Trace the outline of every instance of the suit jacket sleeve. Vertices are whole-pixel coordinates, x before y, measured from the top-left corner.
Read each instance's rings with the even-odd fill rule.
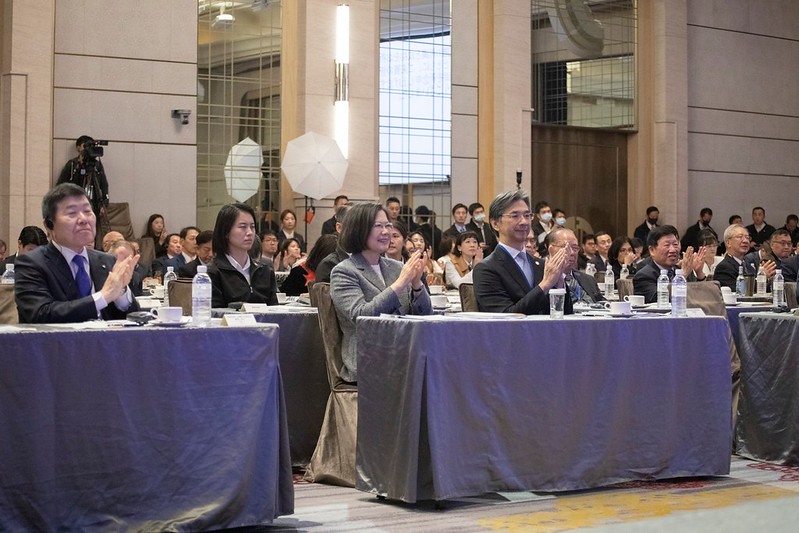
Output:
[[[496,263],[484,260],[477,264],[473,270],[474,292],[480,311],[486,312],[519,313],[531,315],[544,313],[549,311],[549,303],[547,294],[537,285],[519,299],[514,299],[507,284],[514,282],[508,278],[507,272],[502,272]]]
[[[633,278],[634,294],[639,295],[644,295],[646,303],[653,303],[657,301],[657,279],[659,272],[656,273],[654,269],[648,266],[639,271]]]
[[[400,308],[401,304],[399,298],[389,286],[370,301],[366,301],[361,283],[369,283],[356,268],[348,263],[341,263],[332,270],[330,285],[332,299],[338,312],[354,323],[356,318],[360,316],[377,316],[383,313],[391,313]]]
[[[725,257],[716,267],[713,274],[713,279],[719,282],[722,287],[728,287],[734,292],[736,288],[736,282],[738,274],[738,270],[731,265],[729,261]]]

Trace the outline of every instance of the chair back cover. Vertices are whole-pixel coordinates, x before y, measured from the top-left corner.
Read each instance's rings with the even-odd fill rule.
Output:
[[[467,283],[462,283],[459,287],[459,293],[461,304],[462,312],[478,312],[479,310],[474,293],[473,284]]]
[[[182,307],[182,312],[184,316],[190,316],[192,313],[192,279],[187,279],[179,278],[170,282],[168,286],[169,298],[170,306],[177,307]]]
[[[315,282],[311,289],[311,299],[315,301],[318,312],[318,319],[324,345],[329,384],[332,390],[354,390],[354,386],[341,379],[340,370],[343,366],[341,354],[342,340],[342,334],[330,293],[330,283]]]
[[[7,324],[5,325],[16,324],[19,322],[19,317],[15,300],[15,290],[14,285],[0,285],[0,324]]]
[[[634,294],[633,281],[631,277],[626,279],[620,279],[616,281],[616,285],[618,293],[619,300],[623,300],[625,296]]]
[[[785,282],[784,286],[786,302],[789,308],[793,309],[799,307],[799,303],[797,297],[797,282]]]
[[[703,281],[699,282],[687,282],[687,308],[701,308],[709,316],[720,316],[726,318],[727,314],[720,288],[719,281]]]

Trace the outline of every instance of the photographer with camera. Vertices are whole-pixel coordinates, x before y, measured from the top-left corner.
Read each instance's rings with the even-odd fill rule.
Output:
[[[108,203],[108,183],[102,163],[100,159],[103,155],[103,145],[107,145],[107,141],[96,141],[88,135],[82,135],[76,141],[76,148],[78,152],[78,156],[68,161],[62,170],[56,184],[72,183],[82,188],[91,202],[92,209],[99,222],[105,218],[105,208]]]

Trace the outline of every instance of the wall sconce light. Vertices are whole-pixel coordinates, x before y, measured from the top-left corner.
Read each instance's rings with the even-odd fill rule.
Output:
[[[185,109],[173,109],[171,113],[171,117],[175,119],[179,119],[181,124],[185,125],[189,124],[189,117],[191,113],[191,110]]]
[[[336,36],[335,71],[335,138],[345,158],[348,158],[348,138],[349,130],[348,126],[349,118],[348,85],[349,50],[349,6],[345,4],[337,5],[336,18]]]

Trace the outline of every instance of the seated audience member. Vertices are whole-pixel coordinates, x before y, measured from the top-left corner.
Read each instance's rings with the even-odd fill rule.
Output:
[[[604,272],[606,271],[609,258],[609,253],[612,242],[612,237],[606,232],[600,231],[595,234],[595,239],[597,251],[592,261],[596,268],[597,272]]]
[[[659,214],[659,209],[655,206],[649,206],[646,211],[646,220],[634,230],[634,237],[639,239],[643,242],[648,242],[648,234],[658,226]]]
[[[458,289],[462,283],[473,283],[472,273],[474,266],[480,262],[483,258],[483,251],[479,244],[477,234],[471,231],[467,231],[458,235],[452,252],[452,256],[445,266],[445,276],[446,284],[448,288]]]
[[[417,229],[424,237],[433,252],[437,251],[443,236],[441,230],[435,225],[435,212],[431,211],[427,206],[423,205],[417,208],[415,212],[419,224]],[[435,260],[439,257],[436,255],[431,259]]]
[[[629,277],[633,276],[637,270],[636,263],[638,258],[635,254],[632,241],[629,237],[624,236],[614,239],[609,252],[609,263],[612,267],[614,275],[614,279],[620,279],[622,265],[627,265]]]
[[[539,253],[538,243],[538,239],[535,235],[532,228],[531,228],[525,241],[525,249],[527,253],[536,258],[541,258],[541,255]]]
[[[631,240],[635,254],[638,258],[636,263],[640,268],[641,264],[649,259],[648,251],[645,247],[644,244],[641,240],[636,238],[632,238]]]
[[[340,374],[348,382],[357,382],[357,353],[356,318],[364,316],[378,316],[383,313],[396,314],[432,314],[431,301],[420,279],[424,270],[423,253],[417,250],[404,265],[382,256],[388,248],[392,226],[385,209],[379,204],[362,203],[353,207],[347,216],[345,225],[340,238],[341,247],[352,255],[337,265],[332,271],[330,286],[331,296],[343,335],[342,342],[342,353],[343,367]]]
[[[712,209],[705,207],[700,210],[700,217],[697,223],[687,228],[681,240],[681,245],[684,252],[690,245],[695,249],[699,248],[698,236],[700,231],[707,229],[715,234],[715,232],[710,225],[713,214]]]
[[[581,302],[587,304],[599,302],[605,300],[594,277],[586,274],[575,269],[580,248],[573,230],[558,227],[554,229],[547,238],[549,255],[553,255],[560,249],[568,248],[563,267],[564,282],[567,288],[572,303]]]
[[[260,234],[261,244],[261,253],[260,262],[265,263],[274,264],[274,261],[278,253],[278,239],[276,233],[270,230],[265,230]]]
[[[770,237],[775,230],[776,229],[765,221],[765,211],[763,207],[755,207],[752,211],[752,217],[753,223],[747,226],[746,228],[750,235],[751,246],[756,249],[759,249]]]
[[[18,257],[27,253],[39,247],[48,244],[47,236],[42,229],[36,226],[25,226],[21,231],[19,235],[17,252],[5,258],[0,264],[0,273],[5,272],[5,264],[15,264]]]
[[[255,234],[255,213],[250,206],[240,203],[224,205],[218,213],[213,234],[212,246],[216,256],[207,270],[212,282],[212,307],[226,307],[233,302],[265,303],[271,305],[277,305],[276,286],[274,271],[271,265],[261,263],[251,260],[249,255]]]
[[[87,249],[86,244],[94,241],[96,234],[96,218],[84,189],[74,184],[65,183],[56,186],[45,194],[42,203],[42,213],[45,225],[51,232],[51,242],[17,258],[15,291],[20,323],[48,323],[81,322],[98,318],[109,319],[124,319],[127,313],[139,309],[129,287],[138,256],[133,256],[121,261],[105,253]]]
[[[739,267],[744,267],[744,275],[754,275],[757,273],[745,264],[744,259],[750,248],[750,236],[748,231],[742,224],[731,224],[724,232],[724,239],[726,250],[726,254],[722,260],[717,265],[714,272],[714,280],[719,282],[722,287],[727,287],[734,291],[736,290],[736,282],[739,271]]]
[[[467,229],[476,233],[478,237],[478,241],[483,250],[484,256],[488,256],[492,252],[496,246],[497,242],[496,234],[486,220],[486,216],[484,206],[478,202],[470,204],[468,211],[471,219],[467,225]]]
[[[286,209],[281,212],[280,218],[281,222],[281,229],[277,233],[279,245],[282,245],[285,240],[290,239],[296,240],[300,248],[301,253],[305,251],[305,242],[302,235],[295,231],[297,222],[296,214],[291,209]]]
[[[169,258],[163,262],[163,272],[165,273],[167,267],[172,266],[176,274],[182,266],[196,259],[197,246],[196,239],[201,230],[193,226],[187,226],[182,229],[179,235],[180,239],[180,252],[179,254]]]
[[[181,255],[182,250],[180,242],[180,238],[179,234],[169,234],[166,238],[167,250],[167,254],[163,256],[155,258],[152,268],[154,276],[162,276],[166,271],[166,266],[174,266],[176,263],[169,261]]]
[[[494,252],[475,266],[473,273],[474,291],[479,310],[486,312],[500,312],[534,314],[549,314],[549,289],[556,287],[564,287],[564,269],[567,263],[567,255],[572,252],[567,246],[554,252],[544,264],[527,253],[525,249],[526,240],[530,232],[532,216],[527,196],[521,191],[500,193],[492,202],[489,211],[489,219],[492,226],[499,234],[499,242]],[[565,302],[565,313],[572,313],[572,304],[570,296]]]
[[[130,242],[123,240],[116,240],[111,243],[107,252],[114,257],[119,262],[123,261],[130,257],[136,255],[133,247]],[[137,297],[143,295],[143,290],[142,283],[146,273],[141,269],[138,262],[134,267],[129,286],[133,295]]]
[[[101,247],[103,251],[107,253],[110,251],[112,244],[118,241],[124,241],[125,239],[121,233],[117,231],[110,231],[103,236]]]
[[[303,257],[300,244],[298,240],[294,238],[287,238],[282,241],[277,257],[277,261],[273,263],[275,271],[280,272],[289,272]]]
[[[213,250],[213,231],[206,230],[199,233],[196,237],[196,255],[195,259],[185,264],[178,269],[176,273],[179,277],[188,278],[192,278],[196,275],[198,265],[210,266],[214,257]]]
[[[443,270],[438,262],[433,258],[432,249],[430,242],[426,236],[422,231],[418,230],[409,234],[408,238],[414,245],[415,250],[423,252],[424,255],[423,262],[425,266],[426,279],[427,285],[438,285],[443,284]]]
[[[293,267],[288,276],[281,286],[281,292],[285,293],[289,296],[299,296],[308,292],[308,283],[316,281],[315,276],[315,272],[318,265],[324,258],[335,251],[338,241],[338,234],[328,234],[320,237],[312,248],[304,262]]]
[[[718,240],[716,232],[709,228],[702,229],[697,236],[697,242],[700,248],[705,247],[704,264],[703,271],[706,276],[710,276],[713,275],[717,264],[721,261],[722,258],[716,255],[718,248]]]
[[[315,276],[315,281],[329,283],[332,270],[337,264],[349,257],[349,254],[338,245],[333,253],[327,255],[319,264],[316,269]],[[338,208],[336,215],[337,223],[336,221],[337,232],[340,236],[345,226],[346,216],[352,206],[351,204],[346,204]]]
[[[795,247],[799,241],[799,217],[795,214],[789,214],[786,218],[786,222],[782,229],[786,230],[789,234],[791,238],[792,242],[792,246]]]
[[[454,242],[461,233],[467,231],[466,222],[468,211],[466,205],[458,203],[453,206],[451,211],[453,220],[452,226],[445,231],[443,235],[444,237],[449,236]]]
[[[538,256],[543,258],[547,252],[547,247],[544,241],[549,233],[555,228],[555,224],[553,220],[553,214],[550,205],[544,201],[540,201],[535,205],[534,216],[534,221],[531,228],[537,240]]]
[[[565,211],[559,208],[555,208],[553,211],[553,221],[557,227],[564,227],[566,220],[566,215]]]
[[[148,237],[153,239],[155,253],[154,257],[158,258],[167,255],[167,247],[168,245],[167,238],[169,234],[167,233],[163,216],[156,213],[149,216],[143,237]]]
[[[765,246],[758,250],[751,252],[745,256],[744,263],[749,266],[751,271],[756,273],[761,265],[762,265],[767,277],[770,291],[770,285],[777,268],[782,270],[783,278],[787,281],[796,281],[796,261],[791,258],[791,253],[792,247],[790,233],[786,230],[781,228],[774,231],[769,239],[768,244],[771,250],[771,258],[767,257],[765,253]]]
[[[332,217],[324,222],[322,227],[321,234],[326,235],[337,233],[336,230],[336,219],[335,212],[341,205],[345,205],[350,201],[346,195],[338,195],[334,200],[334,213]]]
[[[439,246],[439,257],[436,262],[437,262],[442,271],[442,276],[445,269],[445,265],[451,261],[457,238],[457,236],[448,235],[444,235]]]
[[[680,267],[683,271],[683,275],[687,281],[702,281],[706,279],[703,269],[705,250],[702,246],[696,254],[691,246],[686,250],[682,262],[680,262],[680,253],[681,249],[678,232],[672,225],[656,226],[649,234],[648,241],[648,246],[652,261],[639,269],[633,278],[634,294],[645,296],[645,303],[652,303],[657,301],[657,281],[661,269],[667,270],[670,281],[675,274],[675,270]]]
[[[577,269],[584,272],[589,262],[593,262],[597,251],[595,236],[592,234],[587,233],[583,235],[582,240],[581,250],[577,258]]]
[[[395,222],[393,226],[389,247],[386,252],[385,256],[391,259],[405,263],[410,255],[405,246],[407,232],[403,223],[401,222]]]

